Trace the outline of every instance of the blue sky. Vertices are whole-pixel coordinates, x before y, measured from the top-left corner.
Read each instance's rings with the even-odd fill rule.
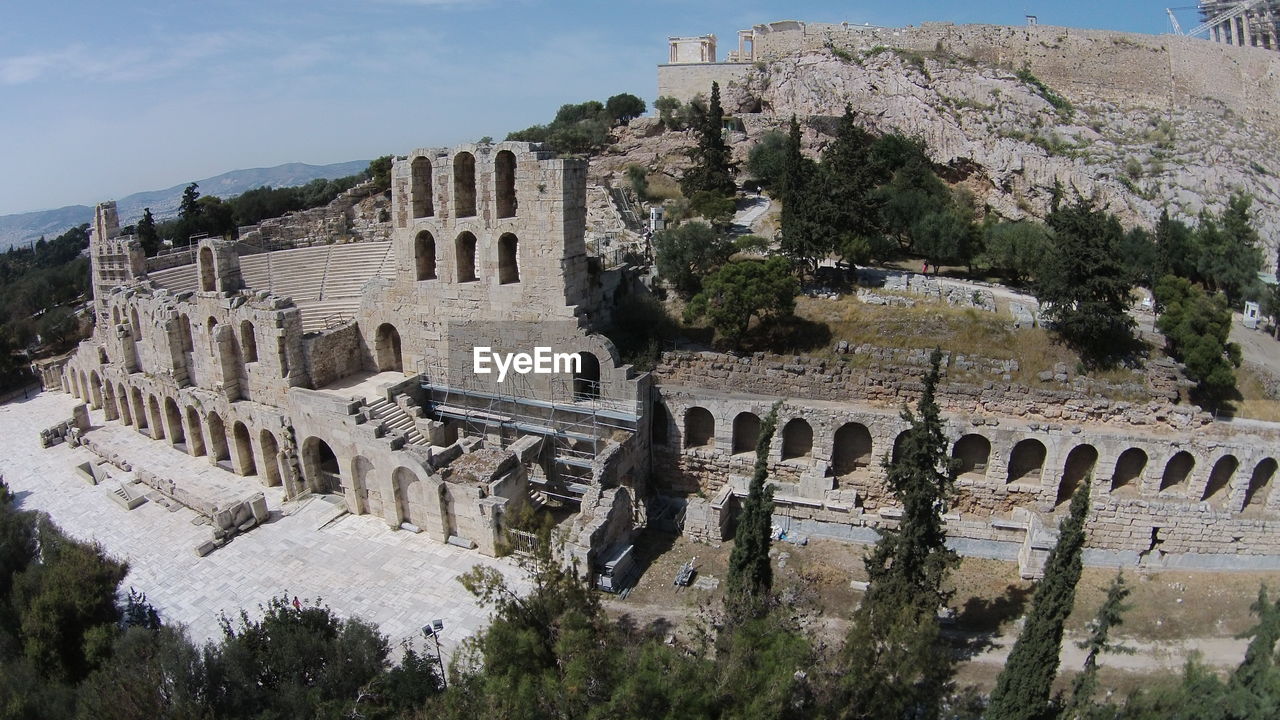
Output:
[[[95,202],[242,168],[301,161],[320,165],[493,136],[549,119],[560,105],[629,91],[651,102],[656,90],[656,64],[665,60],[667,35],[718,34],[722,53],[733,45],[736,30],[779,19],[903,25],[932,20],[1021,24],[1026,13],[1038,14],[1041,23],[1157,33],[1166,31],[1165,2],[1034,1],[928,2],[913,0],[786,2],[743,0],[175,0],[144,2],[134,0],[7,0],[0,4],[0,214]]]

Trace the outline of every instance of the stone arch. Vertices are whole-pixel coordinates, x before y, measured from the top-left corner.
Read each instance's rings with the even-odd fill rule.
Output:
[[[218,322],[216,318],[212,316],[208,316],[206,323],[206,329],[212,344],[215,340],[214,335]]]
[[[498,239],[498,260],[499,284],[514,284],[520,281],[518,254],[519,241],[516,235],[512,233],[505,233]]]
[[[125,385],[121,384],[117,386],[116,396],[121,420],[126,425],[133,425],[133,416],[131,411],[128,390]]]
[[[139,315],[136,307],[130,307],[130,322],[132,335],[135,341],[141,341],[143,338],[143,330]]]
[[[256,475],[257,471],[251,435],[246,425],[241,421],[236,421],[233,426],[232,438],[236,454],[236,471],[242,475]]]
[[[685,414],[684,423],[685,448],[708,447],[714,447],[715,435],[715,419],[707,409],[696,406],[688,409]]]
[[[149,425],[145,403],[141,390],[136,387],[132,389],[133,413],[135,429],[140,432],[146,429]]]
[[[1018,442],[1011,451],[1008,469],[1008,483],[1040,484],[1042,478],[1047,449],[1043,443],[1037,439],[1028,438]]]
[[[805,420],[801,418],[795,418],[786,423],[782,431],[782,439],[781,456],[782,460],[797,459],[803,459],[811,457],[813,444],[813,433],[812,426]]]
[[[1118,494],[1136,495],[1140,490],[1141,478],[1149,458],[1145,452],[1138,448],[1129,448],[1122,453],[1117,460],[1111,482],[1111,494]]]
[[[414,242],[414,252],[416,275],[416,281],[436,279],[436,253],[434,236],[426,230],[418,233]]]
[[[370,498],[369,480],[374,470],[372,463],[366,458],[362,456],[356,456],[352,462],[352,502],[348,502],[348,511],[354,514],[381,514],[380,506],[376,511],[371,507]]]
[[[164,403],[165,418],[168,433],[171,444],[177,446],[186,444],[186,438],[180,411],[174,399],[170,397],[166,397]]]
[[[1164,492],[1172,491],[1186,493],[1189,477],[1195,465],[1195,460],[1191,453],[1184,450],[1177,453],[1168,460],[1162,476],[1159,491]]]
[[[210,247],[202,247],[199,252],[199,264],[200,282],[201,290],[207,292],[211,292],[216,290],[216,271],[214,255]]]
[[[240,342],[243,362],[248,363],[258,362],[258,353],[256,336],[254,324],[249,320],[243,320],[240,325]]]
[[[90,372],[89,381],[89,393],[91,406],[96,409],[102,408],[104,403],[103,396],[102,381],[96,370]]]
[[[1256,465],[1245,492],[1242,505],[1242,510],[1259,510],[1265,507],[1271,490],[1270,486],[1277,470],[1277,461],[1272,458],[1266,458]]]
[[[1092,475],[1099,456],[1097,449],[1088,443],[1077,446],[1071,450],[1067,457],[1055,500],[1055,505],[1061,505],[1069,501],[1083,480]]]
[[[113,325],[119,326],[122,323],[122,319],[119,306],[112,307],[112,315]]]
[[[895,438],[890,457],[891,463],[896,463],[899,459],[905,442],[910,432],[910,428],[899,433]]]
[[[741,412],[734,418],[732,432],[732,450],[733,454],[750,453],[755,451],[760,437],[761,425],[761,419],[753,412]]]
[[[843,424],[836,432],[833,439],[832,470],[837,475],[846,475],[869,464],[873,453],[873,442],[868,428],[863,423],[851,422]]]
[[[263,429],[259,435],[259,447],[262,459],[261,474],[264,484],[272,487],[282,485],[282,474],[280,469],[279,446],[275,437],[269,430]]]
[[[460,283],[478,281],[476,257],[477,247],[477,240],[472,233],[463,231],[455,240],[456,282]]]
[[[424,156],[417,156],[411,163],[411,190],[412,212],[414,218],[430,217],[434,215],[432,173],[432,167],[431,160]]]
[[[216,464],[230,460],[230,454],[228,446],[225,424],[217,412],[209,412],[207,418],[210,453],[211,460]]]
[[[971,475],[981,476],[985,475],[990,458],[991,444],[987,437],[977,434],[967,434],[960,438],[955,444],[952,451],[952,457],[959,460],[958,475]]]
[[[164,424],[160,404],[155,394],[149,396],[148,403],[148,409],[149,421],[152,431],[150,436],[154,439],[165,439],[165,433]]]
[[[497,152],[495,159],[496,218],[507,218],[516,216],[518,205],[516,194],[516,159],[513,152],[506,150]]]
[[[654,403],[650,421],[650,428],[652,443],[658,445],[665,446],[669,444],[670,430],[671,421],[670,414],[663,403],[659,401]]]
[[[454,208],[454,216],[458,218],[476,216],[476,194],[475,157],[470,152],[460,152],[455,157],[453,162]]]
[[[181,352],[186,353],[190,353],[194,352],[194,344],[192,326],[189,316],[184,314],[178,316],[178,328]]]
[[[411,504],[411,492],[419,481],[417,475],[407,468],[402,466],[395,469],[392,475],[396,514],[398,524],[407,523],[415,524]],[[446,536],[453,534],[454,523],[449,522],[446,516]],[[441,483],[442,490],[448,483]]]
[[[377,329],[375,336],[375,360],[378,371],[396,371],[403,372],[403,362],[401,338],[397,329],[390,323],[383,323]]]
[[[1201,501],[1206,501],[1220,508],[1228,498],[1230,482],[1239,466],[1239,460],[1233,455],[1227,454],[1217,460],[1212,469],[1201,497]]]
[[[189,439],[189,450],[191,455],[196,456],[202,456],[206,454],[206,449],[204,441],[204,435],[199,415],[194,407],[189,406],[186,408],[187,430],[187,435]]]
[[[343,486],[339,461],[331,447],[323,439],[313,436],[303,442],[303,464],[307,479],[313,491],[323,493],[340,492]]]
[[[601,396],[600,387],[601,368],[599,360],[594,353],[587,351],[580,351],[576,354],[579,360],[579,367],[573,375],[573,391],[575,400],[596,399]]]
[[[115,420],[119,419],[118,405],[116,400],[115,387],[108,381],[103,384],[103,409],[107,420]]]

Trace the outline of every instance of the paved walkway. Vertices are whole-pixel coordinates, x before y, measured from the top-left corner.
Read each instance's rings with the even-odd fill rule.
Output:
[[[271,510],[283,510],[284,515],[241,536],[205,558],[196,557],[192,548],[211,535],[209,526],[194,524],[201,516],[187,508],[168,509],[153,501],[128,512],[109,498],[110,483],[93,487],[77,477],[72,467],[93,457],[87,450],[63,445],[40,450],[37,431],[69,417],[76,400],[62,393],[43,393],[31,399],[0,406],[0,474],[18,496],[21,508],[44,511],[70,536],[99,542],[111,554],[131,563],[125,584],[145,592],[167,622],[185,624],[192,638],[198,641],[219,637],[218,614],[236,614],[241,607],[252,611],[275,594],[321,599],[342,616],[357,616],[375,622],[394,644],[407,637],[420,638],[419,628],[437,617],[445,621],[442,644],[447,652],[487,623],[487,614],[455,579],[479,563],[495,567],[520,587],[526,587],[513,561],[489,559],[475,552],[433,542],[423,535],[391,530],[380,520],[366,516],[346,516],[318,530],[328,504],[321,500],[281,505],[277,489],[266,489]],[[159,441],[140,445],[129,442],[117,449],[137,467],[173,467],[182,454]],[[94,430],[88,436],[106,441],[115,431]],[[189,458],[190,462],[211,469],[203,459]],[[95,425],[103,423],[101,413],[93,413]]]

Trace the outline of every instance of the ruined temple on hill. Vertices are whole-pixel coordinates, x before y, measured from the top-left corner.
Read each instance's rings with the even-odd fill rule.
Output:
[[[396,528],[490,553],[501,552],[504,528],[527,507],[556,507],[571,551],[594,568],[646,523],[715,542],[729,535],[752,468],[761,419],[775,401],[783,400],[769,459],[779,533],[870,541],[902,513],[886,486],[884,464],[908,425],[899,410],[918,396],[926,358],[917,352],[838,359],[669,352],[653,373],[635,373],[601,334],[619,297],[646,290],[626,267],[606,269],[587,247],[586,160],[556,158],[533,144],[503,143],[417,150],[394,161],[388,225],[362,242],[322,244],[267,252],[224,239],[201,239],[188,264],[149,268],[135,239],[121,235],[112,203],[98,206],[92,236],[94,332],[64,364],[48,366],[44,382],[84,399],[104,422],[119,423],[223,469],[283,487],[286,499],[321,494]],[[1019,561],[1030,576],[1040,567],[1069,498],[1088,476],[1093,478],[1088,563],[1175,567],[1280,568],[1280,492],[1275,492],[1280,424],[1219,421],[1176,402],[1176,388],[1138,386],[1130,403],[1103,399],[1062,371],[1030,388],[973,359],[950,357],[938,398],[959,467],[958,491],[945,516],[948,535],[962,553]],[[581,358],[576,370],[506,380],[472,373],[476,346],[510,352],[545,345]]]

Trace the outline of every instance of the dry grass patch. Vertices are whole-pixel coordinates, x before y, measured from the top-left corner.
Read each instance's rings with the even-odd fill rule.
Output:
[[[1280,401],[1269,397],[1261,380],[1255,373],[1246,367],[1242,367],[1237,372],[1237,386],[1243,399],[1234,403],[1235,409],[1234,416],[1274,422],[1280,422]]]

